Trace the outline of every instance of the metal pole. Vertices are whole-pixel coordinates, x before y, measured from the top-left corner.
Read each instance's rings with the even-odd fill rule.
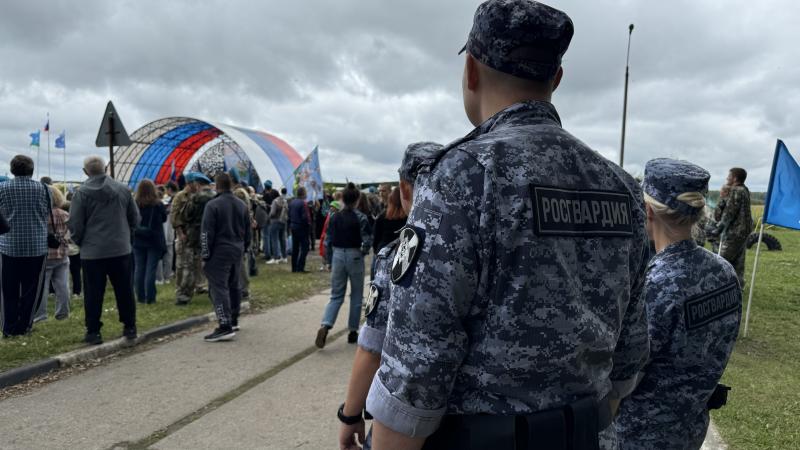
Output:
[[[66,145],[64,141],[64,143],[64,148],[62,148],[63,156],[63,176],[64,174],[63,182],[66,188],[67,183],[66,168]],[[64,133],[64,140],[65,142],[66,140],[65,135],[65,131]]]
[[[115,136],[114,125],[113,113],[110,113],[107,119],[109,124],[109,151],[110,157],[109,159],[110,175],[113,180],[115,177],[114,160],[113,145]]]
[[[47,115],[47,138],[48,148],[47,152],[48,166],[48,177],[52,177],[51,168],[51,160],[50,139],[50,133],[49,116],[49,112]]]
[[[630,48],[632,32],[634,28],[634,24],[629,24],[629,34],[627,50],[625,75],[624,96],[623,110],[622,127],[621,139],[620,156],[620,167],[623,167],[624,161],[624,150],[625,144],[626,124],[627,106],[628,94],[629,72],[629,66]]]
[[[762,241],[764,226],[763,218],[762,218],[756,252],[753,269],[751,276],[751,281],[749,294],[745,317],[744,332],[744,337],[747,337],[748,333],[748,329],[750,312],[752,299],[757,266],[760,252],[760,248]]]

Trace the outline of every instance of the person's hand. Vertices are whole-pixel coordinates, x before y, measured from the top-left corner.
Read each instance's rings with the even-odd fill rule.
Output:
[[[360,450],[365,441],[365,422],[362,420],[353,425],[347,425],[342,423],[340,427],[339,440],[339,446],[340,450]]]

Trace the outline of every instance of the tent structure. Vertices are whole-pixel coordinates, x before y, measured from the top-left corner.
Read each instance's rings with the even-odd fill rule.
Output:
[[[265,132],[185,117],[171,117],[154,121],[145,125],[131,134],[132,145],[117,148],[114,153],[116,178],[134,188],[143,178],[151,179],[157,184],[166,183],[173,177],[198,167],[202,171],[210,175],[208,166],[199,164],[203,156],[212,152],[225,153],[233,152],[246,162],[261,180],[272,180],[274,186],[279,189],[303,160],[297,151],[282,139]],[[292,186],[286,186],[291,192]]]

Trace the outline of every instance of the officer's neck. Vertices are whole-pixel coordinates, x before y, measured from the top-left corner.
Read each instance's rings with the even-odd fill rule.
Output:
[[[674,243],[689,239],[691,238],[691,230],[668,233],[665,229],[653,229],[652,236],[657,253],[661,253],[665,248]]]
[[[480,105],[481,117],[481,124],[500,112],[515,104],[530,101],[538,101],[551,102],[552,92],[545,92],[534,94],[529,92],[525,93],[521,93],[497,91],[489,91],[484,94]]]

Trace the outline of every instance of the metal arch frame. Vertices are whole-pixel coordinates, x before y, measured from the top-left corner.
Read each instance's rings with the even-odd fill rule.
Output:
[[[165,134],[172,129],[183,124],[192,122],[197,120],[186,117],[171,117],[157,120],[149,123],[138,129],[131,135],[132,145],[124,147],[119,147],[115,153],[115,165],[117,169],[117,178],[121,181],[128,183],[142,155],[156,139],[153,139],[147,142],[146,137],[154,136],[159,137]]]
[[[136,130],[131,136],[133,144],[125,147],[119,147],[115,153],[115,157],[119,162],[118,179],[134,187],[142,177],[163,175],[165,163],[171,158],[175,160],[175,152],[181,150],[180,144],[207,130],[215,130],[220,133],[198,147],[192,149],[191,155],[185,165],[179,166],[179,171],[183,172],[192,166],[199,157],[221,140],[236,149],[236,153],[245,156],[260,179],[272,179],[277,181],[277,185],[282,185],[284,181],[280,170],[292,169],[303,160],[302,156],[290,145],[278,137],[261,131],[246,129],[225,124],[186,117],[177,116],[164,118],[153,121]],[[194,133],[183,133],[170,139],[169,133],[182,127],[185,129],[193,124],[198,128]],[[289,167],[278,158],[286,157],[290,162]],[[158,148],[152,146],[159,143]],[[266,142],[256,142],[262,139]],[[257,135],[255,140],[253,134]]]

